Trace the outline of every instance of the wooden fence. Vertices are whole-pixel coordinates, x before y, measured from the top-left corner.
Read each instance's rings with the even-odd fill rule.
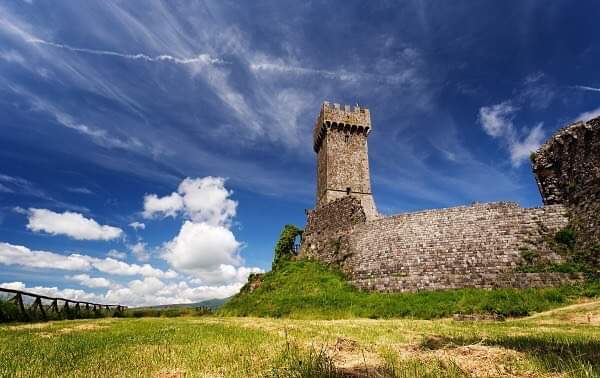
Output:
[[[15,304],[20,314],[24,319],[28,319],[35,315],[39,314],[42,319],[47,319],[50,312],[54,313],[58,316],[67,317],[85,317],[84,311],[89,315],[93,312],[94,314],[114,312],[118,314],[127,310],[127,306],[102,304],[48,296],[26,292],[18,290],[4,288],[0,288],[0,293],[14,294],[14,296],[7,301]],[[35,298],[31,304],[26,306],[22,297],[30,297]],[[42,304],[42,299],[51,301],[50,306]],[[58,302],[63,302],[62,307]]]

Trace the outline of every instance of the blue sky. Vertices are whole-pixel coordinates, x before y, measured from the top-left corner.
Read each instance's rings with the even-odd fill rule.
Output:
[[[541,204],[528,161],[528,154],[556,130],[572,121],[600,114],[600,37],[596,28],[600,5],[592,1],[452,1],[237,2],[223,1],[15,1],[0,3],[0,285],[30,290],[133,305],[198,300],[235,293],[251,271],[269,270],[274,243],[284,223],[304,224],[304,209],[314,207],[315,164],[310,135],[322,101],[357,104],[370,108],[374,127],[369,139],[372,185],[378,209],[385,214],[502,200],[535,207]]]

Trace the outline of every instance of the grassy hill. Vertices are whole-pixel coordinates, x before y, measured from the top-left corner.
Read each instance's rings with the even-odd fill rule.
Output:
[[[424,319],[448,317],[456,313],[469,314],[493,314],[505,316],[524,316],[573,303],[580,297],[594,297],[600,295],[600,282],[590,282],[578,285],[539,289],[462,289],[442,291],[391,294],[362,292],[350,286],[341,273],[326,267],[316,262],[304,261],[290,261],[282,264],[276,269],[263,275],[260,286],[251,291],[247,284],[238,295],[233,297],[218,310],[220,315],[237,316],[281,317],[306,319],[379,318],[409,317]]]

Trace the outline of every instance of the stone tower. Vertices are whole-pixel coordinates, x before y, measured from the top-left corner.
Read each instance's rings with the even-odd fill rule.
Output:
[[[356,106],[352,108],[348,105],[330,104],[324,101],[313,132],[314,150],[317,154],[317,209],[331,201],[346,196],[353,196],[360,200],[368,221],[378,217],[371,189],[368,158],[367,138],[371,130],[370,110]]]

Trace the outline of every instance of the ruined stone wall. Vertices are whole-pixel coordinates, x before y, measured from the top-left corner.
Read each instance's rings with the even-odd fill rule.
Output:
[[[522,261],[521,252],[531,249],[541,253],[544,260],[557,263],[562,259],[546,245],[545,240],[568,223],[565,206],[556,205],[532,209],[524,209],[513,203],[495,203],[403,214],[366,222],[361,217],[345,218],[344,214],[359,214],[358,203],[351,200],[341,200],[331,203],[324,211],[318,210],[310,216],[303,244],[304,257],[313,258],[325,263],[337,265],[346,273],[352,284],[362,289],[389,292],[394,292],[472,287],[488,288],[495,287],[523,287],[550,286],[569,281],[573,277],[556,273],[519,273],[515,271]]]
[[[564,204],[569,207],[572,223],[577,232],[578,242],[583,249],[600,243],[600,117],[585,122],[578,122],[560,130],[541,147],[533,157],[533,168],[543,200],[545,204]]]
[[[366,222],[366,216],[359,200],[352,196],[346,196],[328,203],[315,210],[309,211],[306,225],[303,235],[303,240],[300,251],[300,257],[318,260],[327,264],[333,264],[341,266],[344,260],[348,257],[349,245],[349,236],[354,226]]]

